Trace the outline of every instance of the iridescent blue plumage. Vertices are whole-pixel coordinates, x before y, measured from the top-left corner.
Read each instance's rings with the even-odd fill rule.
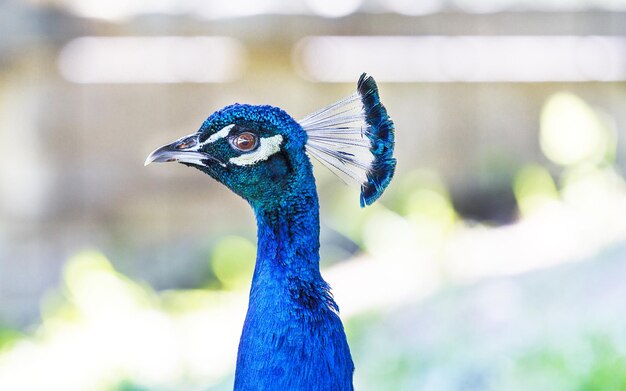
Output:
[[[361,203],[369,205],[378,198],[389,183],[395,167],[393,152],[393,125],[380,102],[374,80],[362,76],[358,85],[358,96],[331,107],[340,109],[345,102],[361,102],[358,114],[328,115],[330,108],[308,117],[308,122],[298,122],[282,110],[271,106],[232,105],[214,113],[205,121],[197,133],[184,137],[153,152],[145,162],[177,161],[201,170],[228,187],[249,202],[256,215],[258,230],[258,253],[251,287],[249,306],[240,342],[234,386],[236,390],[352,390],[352,376],[354,367],[336,303],[319,271],[319,207],[313,171],[307,151],[339,170],[363,179]],[[358,156],[358,151],[367,152],[374,157],[369,160]],[[359,149],[354,153],[341,149],[347,145]],[[357,119],[357,125],[345,126],[352,119]],[[351,165],[351,170],[340,165]],[[336,154],[330,148],[337,146]]]
[[[367,175],[367,184],[362,185],[360,201],[362,207],[370,205],[380,197],[392,179],[396,165],[396,160],[393,156],[394,146],[394,125],[387,113],[386,109],[380,101],[377,85],[372,77],[367,77],[366,74],[362,74],[358,82],[357,87],[362,100],[364,109],[366,116],[366,121],[369,126],[366,136],[370,139],[371,145],[370,150],[374,156],[374,160],[371,164],[371,170]]]

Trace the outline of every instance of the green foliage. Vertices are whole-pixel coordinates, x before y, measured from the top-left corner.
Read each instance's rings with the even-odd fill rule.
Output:
[[[562,166],[570,166],[587,162],[614,161],[616,142],[615,130],[611,121],[604,113],[595,109],[582,99],[574,94],[561,92],[550,97],[543,108],[541,118],[540,144],[543,151],[550,160]]]
[[[0,351],[6,347],[10,346],[24,336],[21,333],[11,328],[4,326],[0,322]]]
[[[143,387],[133,383],[132,381],[124,381],[111,390],[109,391],[151,391],[149,388]]]
[[[254,267],[256,251],[256,246],[246,238],[235,236],[227,236],[220,240],[213,251],[212,258],[212,266],[214,274],[226,289],[234,289],[241,288],[249,284]]]
[[[618,350],[614,343],[607,337],[597,337],[592,340],[592,349],[594,359],[590,368],[580,382],[577,391],[621,391],[626,390],[626,356]]]

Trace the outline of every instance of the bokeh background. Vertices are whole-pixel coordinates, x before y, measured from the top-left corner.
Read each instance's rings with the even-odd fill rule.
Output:
[[[542,390],[617,391],[626,390],[626,142],[626,1],[622,0],[181,0],[7,0],[0,2],[0,391],[231,390],[235,356],[255,255],[255,222],[247,204],[199,172],[176,164],[143,166],[144,159],[155,147],[195,131],[210,112],[234,102],[277,105],[299,118],[354,91],[356,81],[363,70],[377,78],[383,99],[396,124],[398,169],[393,183],[378,204],[364,210],[358,207],[358,189],[344,184],[321,166],[315,168],[321,200],[323,274],[335,289],[356,364],[355,383],[359,390]]]

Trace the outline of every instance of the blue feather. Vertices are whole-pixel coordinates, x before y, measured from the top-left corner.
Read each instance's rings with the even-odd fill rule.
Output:
[[[366,121],[369,127],[365,133],[370,140],[371,144],[370,150],[374,157],[371,167],[367,174],[367,182],[361,186],[361,193],[360,202],[362,207],[370,205],[380,197],[390,182],[395,171],[396,164],[396,160],[393,156],[394,146],[394,125],[385,108],[380,100],[377,86],[373,77],[367,76],[364,72],[360,77],[357,86],[366,115]]]
[[[302,160],[297,169],[297,191],[292,193],[280,208],[255,208],[258,230],[258,251],[251,289],[249,307],[240,341],[234,390],[290,390],[351,391],[354,367],[338,310],[327,283],[323,280],[319,270],[319,225],[318,202],[310,164]]]

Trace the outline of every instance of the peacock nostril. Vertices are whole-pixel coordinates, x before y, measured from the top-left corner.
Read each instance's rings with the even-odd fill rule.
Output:
[[[174,147],[178,150],[182,150],[187,149],[194,147],[197,143],[196,139],[195,138],[190,138],[183,140]]]

